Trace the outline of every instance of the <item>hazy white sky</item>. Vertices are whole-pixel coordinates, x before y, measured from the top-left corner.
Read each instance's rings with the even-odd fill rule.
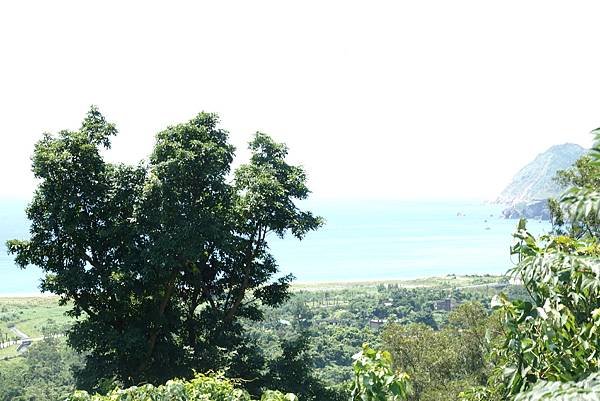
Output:
[[[2,2],[0,11],[0,197],[28,198],[34,185],[29,169],[32,146],[42,132],[77,127],[88,107],[94,103],[120,130],[109,156],[113,160],[134,162],[149,155],[155,133],[168,125],[187,120],[201,110],[218,112],[240,151],[255,130],[261,130],[288,144],[293,160],[306,166],[315,198],[493,198],[521,166],[553,144],[569,142],[591,145],[589,131],[600,125],[600,3],[592,1],[388,1],[241,1],[187,2],[79,1]]]

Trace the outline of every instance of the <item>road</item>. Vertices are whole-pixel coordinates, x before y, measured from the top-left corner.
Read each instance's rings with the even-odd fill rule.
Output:
[[[10,330],[14,333],[22,340],[26,340],[30,338],[29,336],[21,331],[15,326],[11,327]]]
[[[4,342],[0,343],[0,349],[6,348],[10,346],[17,345],[19,346],[18,349],[19,352],[23,352],[29,347],[32,342],[40,341],[43,340],[43,337],[32,338],[27,335],[20,330],[15,326],[14,326],[9,329],[20,338],[16,341],[12,341]]]

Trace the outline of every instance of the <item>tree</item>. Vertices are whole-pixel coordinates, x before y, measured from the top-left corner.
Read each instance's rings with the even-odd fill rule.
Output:
[[[519,255],[520,261],[511,274],[522,280],[531,297],[531,301],[511,300],[504,296],[497,297],[493,305],[503,313],[503,325],[506,331],[504,344],[496,350],[505,376],[504,383],[505,397],[512,396],[527,389],[539,380],[560,381],[579,380],[597,369],[600,364],[598,353],[600,338],[596,328],[600,325],[600,248],[596,238],[576,239],[565,236],[545,236],[537,240],[527,230],[523,220],[515,236],[519,241],[513,248],[513,253]]]
[[[486,399],[521,400],[564,399],[597,399],[597,376],[592,376],[600,365],[600,335],[597,330],[600,325],[600,245],[597,224],[600,219],[600,194],[598,185],[600,160],[600,130],[595,130],[596,142],[589,155],[580,160],[574,168],[561,175],[575,186],[568,191],[555,206],[560,213],[559,227],[569,221],[570,227],[565,231],[560,227],[551,234],[536,238],[527,231],[525,220],[521,220],[514,235],[516,242],[510,252],[518,257],[519,263],[509,274],[521,280],[530,297],[524,300],[509,300],[504,294],[495,298],[492,305],[500,311],[505,332],[503,343],[494,350],[498,363],[498,375],[487,390],[478,389],[470,394],[463,394],[465,400]]]
[[[39,183],[26,213],[31,222],[30,240],[10,240],[7,247],[21,267],[36,265],[46,272],[41,288],[61,296],[61,303],[73,302],[70,314],[78,319],[69,332],[69,343],[77,350],[87,353],[86,367],[78,376],[80,387],[91,389],[102,379],[115,379],[126,386],[142,382],[161,383],[174,376],[191,376],[193,369],[206,370],[226,367],[243,371],[239,364],[252,363],[251,358],[236,358],[236,351],[244,348],[240,319],[261,320],[263,306],[277,306],[287,299],[291,275],[275,278],[278,266],[268,247],[268,235],[284,236],[288,233],[299,239],[322,224],[321,218],[298,208],[295,202],[309,196],[304,169],[286,163],[287,147],[258,132],[250,143],[251,160],[237,169],[229,180],[235,148],[228,143],[228,133],[219,127],[217,114],[201,113],[188,122],[172,126],[159,133],[149,161],[135,166],[107,163],[101,149],[108,149],[117,129],[93,106],[78,131],[61,131],[56,135],[45,134],[35,147],[32,168]]]
[[[326,387],[323,382],[314,376],[314,364],[313,359],[309,353],[310,338],[308,333],[302,331],[299,335],[292,339],[281,340],[280,344],[282,351],[280,355],[269,361],[270,379],[266,387],[270,388],[274,388],[297,395],[300,399],[308,401],[335,400],[337,395],[335,391]]]
[[[72,369],[80,364],[82,358],[62,342],[54,338],[47,338],[42,341],[36,342],[24,353],[23,357],[4,362],[0,368],[0,400],[5,401],[62,401],[75,390],[75,384]]]
[[[394,324],[387,326],[382,335],[384,346],[392,355],[395,367],[411,375],[414,391],[413,399],[424,401],[456,400],[460,392],[474,385],[485,384],[490,370],[485,358],[489,349],[486,334],[494,323],[494,319],[489,317],[481,304],[473,302],[463,304],[449,314],[448,324],[440,330],[435,330],[428,326],[420,323],[404,325]]]

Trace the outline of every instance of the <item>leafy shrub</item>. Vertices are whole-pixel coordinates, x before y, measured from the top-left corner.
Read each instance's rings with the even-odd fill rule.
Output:
[[[511,253],[518,256],[519,263],[512,271],[513,277],[521,280],[530,297],[527,301],[510,301],[504,296],[496,297],[493,305],[501,310],[506,335],[504,343],[496,352],[504,378],[499,386],[505,398],[520,401],[549,400],[600,400],[600,381],[597,373],[600,367],[600,238],[600,193],[597,183],[599,169],[580,183],[571,180],[577,185],[568,191],[553,208],[559,215],[556,224],[561,226],[568,222],[571,226],[569,233],[561,230],[537,239],[527,231],[525,221],[520,221],[515,236],[517,242]],[[586,163],[595,168],[600,167],[600,129],[597,129],[595,144],[589,155]],[[476,399],[473,394],[470,399]]]
[[[386,351],[377,351],[364,344],[362,351],[353,356],[354,361],[353,366],[355,376],[351,388],[351,401],[395,401],[406,400],[410,393],[409,376],[405,373],[397,373],[392,370],[392,359],[390,353]]]
[[[504,346],[498,351],[501,358],[505,360],[505,371],[508,375],[507,390],[510,394],[516,394],[539,380],[565,381],[576,380],[596,370],[600,364],[597,352],[600,345],[600,334],[597,330],[600,324],[600,263],[598,246],[592,242],[571,239],[567,237],[552,237],[540,242],[527,232],[522,222],[516,235],[520,242],[513,250],[523,259],[514,272],[530,292],[533,301],[511,301],[501,296],[494,300],[494,305],[502,310],[507,337]]]
[[[545,400],[564,401],[584,401],[582,400],[596,401],[600,400],[600,374],[595,373],[578,382],[551,382],[541,381],[534,386],[528,392],[517,395],[514,401],[541,401]]]
[[[115,389],[105,396],[99,395],[91,395],[85,391],[77,391],[69,397],[67,401],[194,401],[251,401],[251,397],[247,391],[236,387],[235,383],[219,373],[209,375],[197,374],[195,378],[189,381],[178,379],[170,380],[164,385],[156,386],[149,384],[121,389]],[[278,391],[267,390],[262,394],[261,401],[297,401],[297,397],[292,394],[284,394]]]

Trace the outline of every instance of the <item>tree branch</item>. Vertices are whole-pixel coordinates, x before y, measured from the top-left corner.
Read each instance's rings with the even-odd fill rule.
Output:
[[[162,318],[163,316],[169,301],[174,292],[176,279],[179,272],[179,269],[174,269],[169,277],[165,291],[158,308],[158,317]],[[159,333],[159,329],[156,325],[150,331],[150,333],[147,344],[147,350],[144,358],[138,370],[141,374],[147,365],[156,345],[157,338]]]

